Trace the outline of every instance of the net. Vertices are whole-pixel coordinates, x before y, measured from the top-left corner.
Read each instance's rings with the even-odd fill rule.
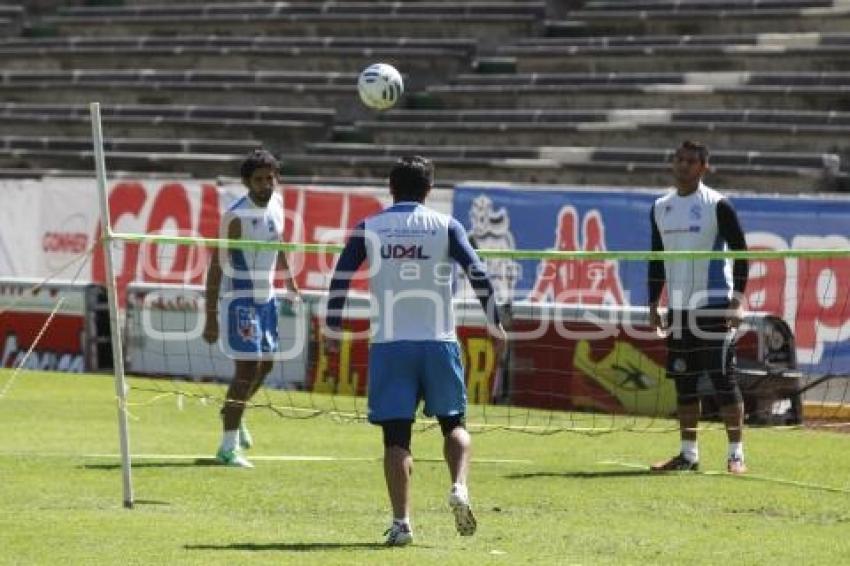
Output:
[[[850,354],[848,350],[850,261],[848,250],[813,250],[650,254],[646,252],[483,251],[499,288],[511,343],[504,357],[497,358],[479,303],[470,296],[462,277],[456,281],[455,311],[470,405],[467,417],[471,430],[507,429],[535,433],[571,431],[592,434],[615,430],[664,431],[675,430],[676,391],[667,374],[667,343],[649,325],[647,308],[628,305],[627,289],[646,284],[648,259],[658,257],[693,263],[713,258],[746,257],[751,265],[746,297],[751,308],[738,331],[731,335],[737,354],[736,376],[743,392],[747,424],[798,425],[805,421],[847,423],[850,403]],[[131,382],[131,389],[151,395],[193,399],[218,407],[223,400],[223,388],[212,385],[232,379],[233,363],[217,346],[203,342],[204,289],[197,279],[206,264],[208,246],[287,249],[293,265],[323,265],[330,273],[335,246],[208,240],[164,236],[118,235],[119,241],[140,243],[140,257],[151,258],[161,281],[129,284],[126,291],[126,356],[128,373],[157,379]],[[345,333],[338,353],[327,352],[321,337],[326,297],[322,291],[307,291],[299,304],[280,294],[279,324],[282,343],[271,374],[249,404],[288,418],[312,418],[323,414],[342,421],[364,421],[367,416],[366,399],[370,300],[362,285],[350,295],[345,316]],[[708,376],[701,375],[697,392],[706,418],[717,417],[716,393]],[[523,269],[534,269],[533,285],[527,290],[508,287]],[[181,276],[187,263],[179,258],[195,258],[193,266]],[[434,426],[430,419],[419,418],[419,426]],[[323,260],[305,260],[304,255],[322,255]]]

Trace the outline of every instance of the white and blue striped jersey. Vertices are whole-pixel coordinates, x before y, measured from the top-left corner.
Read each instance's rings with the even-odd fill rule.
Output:
[[[745,250],[746,246],[743,233],[732,205],[722,194],[701,183],[696,191],[686,196],[680,196],[675,188],[655,201],[651,212],[652,244],[653,251],[721,251],[726,249]],[[730,261],[722,259],[702,260],[679,260],[651,261],[649,269],[649,303],[657,303],[666,280],[668,295],[668,307],[680,310],[727,304],[733,291],[744,292],[749,268],[746,260],[735,260],[733,269]]]
[[[452,302],[453,263],[458,263],[468,275],[490,320],[497,322],[492,284],[487,276],[484,265],[469,244],[466,232],[457,220],[415,202],[399,202],[360,223],[347,243],[339,259],[330,288],[327,319],[328,328],[338,329],[341,324],[341,315],[351,276],[365,260],[369,268],[369,281],[372,304],[371,334],[373,343],[401,341],[453,341],[457,340]]]
[[[277,257],[279,252],[275,250],[230,249],[228,253],[229,261],[222,264],[223,274],[222,290],[223,296],[247,293],[252,293],[257,303],[265,303],[274,297],[274,282]],[[269,241],[281,241],[284,226],[282,197],[275,192],[265,207],[256,206],[247,194],[233,202],[223,216],[222,225],[225,238],[227,228],[235,218],[240,224],[242,240]]]

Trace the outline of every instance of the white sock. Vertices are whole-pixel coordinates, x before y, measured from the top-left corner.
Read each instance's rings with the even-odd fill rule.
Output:
[[[231,451],[236,449],[238,445],[238,430],[224,430],[221,446],[221,449],[226,452]]]
[[[454,494],[459,498],[464,501],[468,501],[469,498],[467,485],[459,483],[453,483],[451,490],[453,494]]]
[[[743,446],[743,442],[730,442],[728,450],[728,458],[743,461],[744,459]]]
[[[698,445],[696,440],[681,440],[681,453],[685,459],[692,463],[698,462],[699,458]]]
[[[401,525],[407,525],[409,530],[410,526],[410,522],[409,517],[405,517],[401,518],[395,518],[393,519],[393,523]]]

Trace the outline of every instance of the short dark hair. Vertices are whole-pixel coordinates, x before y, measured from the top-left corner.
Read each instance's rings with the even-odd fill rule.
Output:
[[[421,156],[404,156],[399,159],[393,167],[389,177],[390,191],[396,200],[408,200],[422,202],[432,187],[434,172],[434,166],[431,160]]]
[[[242,163],[240,169],[240,174],[243,181],[247,183],[250,178],[257,169],[268,167],[272,168],[277,172],[279,169],[279,163],[272,153],[262,148],[259,148],[252,151],[245,159]]]
[[[695,153],[697,154],[703,164],[708,162],[710,153],[708,147],[703,143],[699,141],[689,140],[684,140],[676,152],[683,150]]]

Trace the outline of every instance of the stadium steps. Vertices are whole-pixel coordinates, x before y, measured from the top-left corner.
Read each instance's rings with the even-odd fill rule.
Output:
[[[95,99],[109,105],[128,104],[234,106],[241,108],[257,106],[294,106],[312,108],[336,108],[338,119],[347,121],[368,116],[372,113],[357,100],[355,73],[333,73],[241,71],[174,71],[152,70],[77,70],[73,71],[0,71],[0,102],[49,103],[56,101],[56,93],[61,91],[63,101],[69,104],[85,104]]]
[[[850,73],[801,73],[723,72],[698,72],[673,74],[609,73],[590,74],[572,73],[486,75],[460,75],[454,79],[453,84],[428,86],[427,92],[436,108],[467,109],[473,108],[532,109],[546,109],[572,107],[589,108],[615,108],[741,109],[764,108],[787,110],[850,110]]]
[[[664,186],[669,184],[669,151],[620,148],[492,148],[422,147],[343,147],[339,144],[309,145],[310,153],[283,155],[282,171],[287,178],[316,179],[319,171],[324,179],[384,179],[388,169],[401,153],[418,152],[434,157],[443,183],[470,179],[552,184],[618,184],[627,176],[631,186]],[[847,176],[833,171],[838,156],[807,154],[756,154],[716,152],[707,182],[730,188],[768,192],[811,192],[819,189],[834,190],[845,189],[848,183]],[[233,176],[252,140],[238,141],[175,140],[168,143],[155,140],[107,140],[106,156],[110,169],[125,171],[176,173],[208,179],[218,176]],[[56,168],[81,170],[92,166],[93,156],[89,138],[48,141],[0,138],[0,168],[10,170],[29,168],[40,170]]]
[[[208,139],[223,135],[248,136],[280,151],[290,151],[307,141],[318,141],[330,139],[335,113],[330,109],[250,107],[132,105],[115,106],[101,105],[101,115],[104,129],[110,137],[178,139],[182,137]],[[52,105],[0,103],[0,127],[7,134],[38,136],[69,137],[90,135],[91,125],[88,105]]]
[[[130,36],[149,33],[170,34],[185,32],[211,34],[304,35],[334,35],[436,37],[470,37],[495,44],[509,38],[539,34],[545,13],[545,2],[477,2],[473,3],[419,2],[310,2],[256,3],[224,3],[205,5],[169,5],[104,8],[74,8],[61,11],[61,15],[43,18],[43,25],[62,35],[97,36],[105,33]]]
[[[217,37],[194,37],[160,39],[147,37],[119,39],[115,38],[65,38],[61,40],[0,41],[0,69],[55,71],[70,69],[95,69],[130,70],[145,69],[215,71],[319,71],[356,72],[378,60],[401,67],[413,87],[431,83],[470,68],[476,44],[469,41],[406,38],[382,42],[351,38],[235,38]]]
[[[354,173],[361,166],[364,174],[375,173],[391,164],[399,154],[423,154],[434,158],[440,170],[454,178],[553,183],[607,183],[615,175],[631,171],[632,184],[653,185],[664,175],[668,177],[661,185],[669,184],[669,166],[673,150],[606,147],[551,147],[411,145],[389,145],[319,143],[306,145],[307,156],[289,156],[286,161],[291,165],[311,163],[329,174],[344,176]],[[834,154],[727,151],[713,151],[712,162],[714,178],[722,177],[731,187],[779,191],[811,190],[815,187],[841,188],[845,182],[844,175],[839,172],[840,157]]]
[[[452,179],[557,185],[656,186],[666,186],[670,184],[669,163],[657,163],[614,161],[589,161],[568,164],[544,159],[481,159],[444,158],[437,160],[438,173]],[[759,192],[806,193],[825,191],[847,190],[847,177],[843,174],[825,178],[820,170],[778,166],[774,167],[729,165],[713,167],[706,182],[730,189]],[[346,177],[363,176],[379,178],[391,167],[396,158],[375,156],[320,156],[310,155],[288,155],[284,170],[292,174],[305,174],[311,171],[325,171],[327,175]]]
[[[516,72],[590,72],[599,73],[616,72],[626,69],[632,72],[666,71],[670,72],[759,70],[764,71],[833,71],[850,70],[850,34],[772,34],[768,37],[760,37],[751,34],[739,36],[676,36],[659,37],[655,44],[644,38],[639,42],[618,41],[619,38],[598,38],[594,41],[570,43],[545,40],[536,43],[530,40],[497,48],[491,57],[503,63],[511,61]],[[484,57],[475,62],[478,67],[486,67],[492,59]]]
[[[809,151],[840,154],[843,160],[850,161],[850,113],[818,112],[738,111],[727,110],[690,112],[665,109],[619,109],[615,110],[489,111],[392,111],[380,116],[379,120],[359,121],[354,125],[362,140],[366,139],[378,144],[424,144],[441,145],[474,144],[485,138],[490,144],[537,145],[667,147],[672,139],[699,139],[718,149],[753,149],[776,151],[793,151],[804,146]]]
[[[616,9],[578,10],[570,11],[566,22],[551,21],[547,23],[547,35],[572,35],[593,36],[616,35],[665,35],[734,34],[788,32],[841,32],[850,30],[850,6],[842,0],[824,6],[811,7],[788,5],[777,7],[758,7],[752,4],[726,9],[712,7],[692,8],[686,3],[681,9],[646,10],[639,8],[624,8],[622,3]]]

